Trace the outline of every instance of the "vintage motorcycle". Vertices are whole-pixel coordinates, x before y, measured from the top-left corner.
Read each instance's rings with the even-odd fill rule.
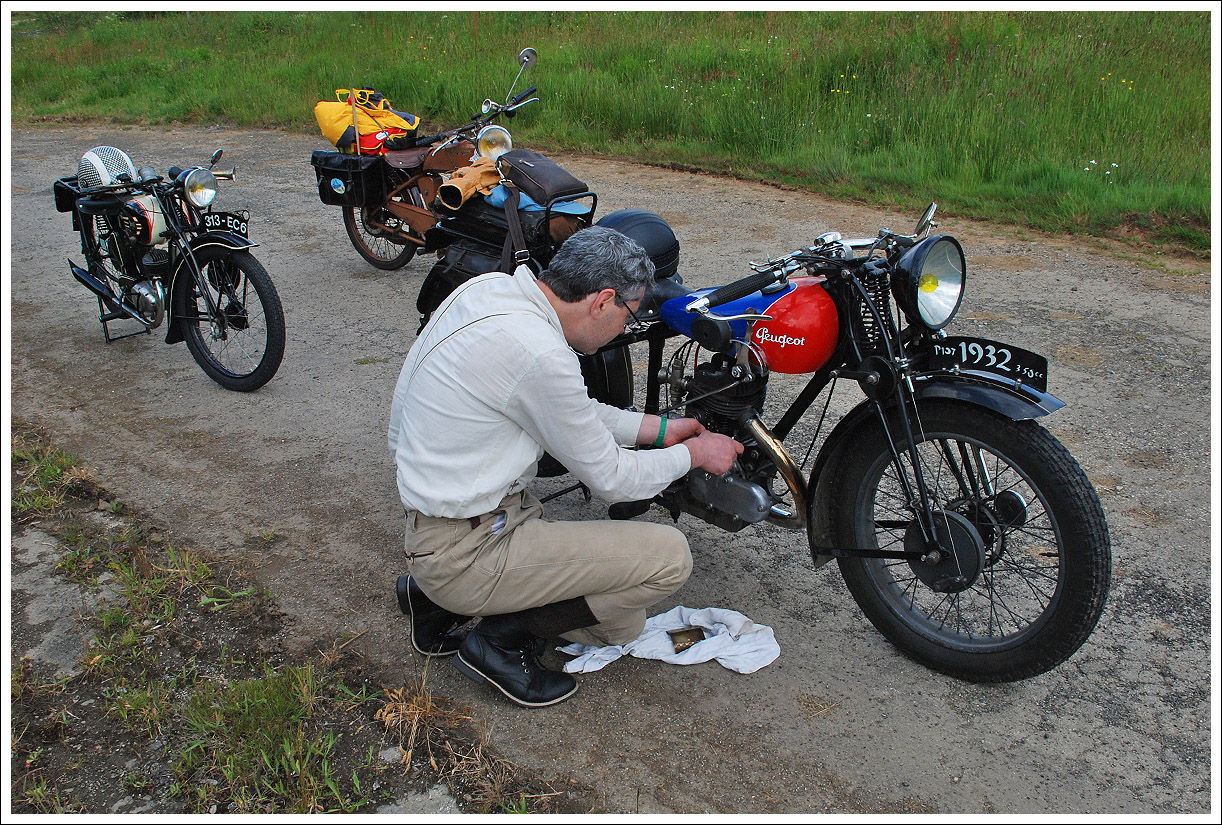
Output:
[[[592,396],[624,408],[633,400],[631,345],[648,345],[645,413],[692,415],[710,429],[735,437],[747,447],[734,469],[721,477],[695,469],[650,501],[612,505],[612,518],[631,518],[658,504],[677,520],[683,512],[732,532],[757,523],[806,534],[816,567],[835,559],[853,597],[871,622],[903,653],[933,669],[971,681],[1014,681],[1044,673],[1070,657],[1092,633],[1105,604],[1111,568],[1110,540],[1103,509],[1091,482],[1070,453],[1037,420],[1064,405],[1047,391],[1048,361],[1040,355],[1005,343],[943,332],[959,311],[967,267],[961,245],[950,235],[931,235],[936,205],[931,205],[910,236],[882,229],[874,239],[846,240],[833,231],[791,254],[751,266],[753,274],[720,288],[689,291],[672,278],[660,280],[646,296],[631,327],[596,354],[599,369],[585,372]],[[811,376],[775,424],[766,427],[762,418],[771,373]],[[837,381],[855,383],[865,397],[819,441]],[[798,425],[824,389],[828,395],[817,422]],[[782,441],[801,429],[805,453],[790,453]],[[802,469],[819,444],[808,476]]]
[[[519,55],[519,71],[503,103],[486,98],[479,113],[461,127],[414,139],[414,147],[393,149],[381,148],[375,154],[357,154],[319,150],[312,153],[321,202],[342,207],[344,228],[356,251],[370,264],[385,271],[402,268],[421,250],[436,251],[424,238],[440,217],[437,205],[438,189],[453,171],[469,165],[477,157],[495,158],[513,148],[512,136],[505,127],[492,123],[502,115],[511,119],[520,108],[539,99],[530,97],[536,90],[533,85],[517,95],[512,93],[523,72],[537,62],[537,52],[528,46]]]
[[[212,211],[218,179],[234,180],[234,170],[212,171],[223,152],[216,150],[208,167],[169,168],[164,178],[147,165],[137,170],[128,155],[115,147],[99,146],[84,154],[77,175],[56,180],[53,189],[57,211],[71,213],[74,231],[79,232],[85,267],[68,261],[72,276],[95,294],[106,342],[153,330],[166,321],[166,343],[185,342],[193,358],[209,377],[226,389],[245,392],[260,388],[274,376],[282,360],[285,343],[285,324],[280,298],[263,267],[248,250],[257,245],[248,239],[248,213]],[[112,336],[109,324],[119,321],[137,321],[137,331]]]

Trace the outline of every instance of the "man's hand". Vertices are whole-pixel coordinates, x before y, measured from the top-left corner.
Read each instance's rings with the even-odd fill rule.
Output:
[[[664,436],[663,447],[669,447],[699,435],[705,431],[705,427],[695,418],[673,418],[667,420],[667,428]]]
[[[701,433],[682,442],[688,449],[691,456],[691,469],[698,467],[717,475],[722,475],[731,469],[736,459],[744,450],[744,446],[732,438],[701,428]]]

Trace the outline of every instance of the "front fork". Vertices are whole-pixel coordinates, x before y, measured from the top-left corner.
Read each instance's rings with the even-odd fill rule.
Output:
[[[888,422],[888,416],[880,398],[871,398],[885,434],[899,481],[903,487],[910,508],[916,515],[925,545],[930,551],[921,560],[930,564],[936,564],[942,559],[935,536],[933,510],[923,472],[912,422],[920,423],[908,360],[904,359],[897,364],[896,395],[899,401],[899,419],[901,430],[901,440],[897,440]],[[911,477],[905,471],[900,451],[908,452],[912,469]]]

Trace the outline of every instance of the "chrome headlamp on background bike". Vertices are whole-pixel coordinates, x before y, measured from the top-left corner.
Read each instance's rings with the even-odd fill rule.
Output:
[[[286,329],[280,299],[264,268],[248,250],[256,245],[248,239],[248,214],[212,211],[218,180],[234,180],[234,171],[212,171],[222,152],[214,152],[209,167],[170,168],[164,178],[147,165],[137,170],[128,155],[115,147],[101,146],[84,153],[75,176],[56,179],[53,188],[57,211],[72,214],[73,228],[80,236],[84,268],[68,260],[72,275],[96,295],[106,342],[153,330],[166,321],[166,343],[185,342],[194,359],[209,377],[230,391],[253,391],[274,377],[283,357]],[[111,335],[110,323],[136,321],[137,331]]]
[[[825,233],[812,246],[752,267],[754,274],[720,288],[690,292],[674,281],[662,281],[643,299],[637,325],[599,351],[605,365],[619,365],[590,383],[593,396],[626,407],[634,394],[629,346],[649,345],[645,413],[684,414],[741,441],[747,448],[734,469],[722,477],[694,470],[651,501],[613,505],[611,517],[631,518],[657,503],[676,519],[684,512],[731,532],[762,523],[806,534],[816,567],[834,558],[854,598],[872,623],[905,654],[936,670],[974,681],[1012,681],[1041,674],[1069,658],[1091,634],[1105,605],[1111,566],[1110,538],[1101,504],[1089,479],[1063,445],[1035,421],[1064,405],[1047,391],[1048,365],[1045,357],[1001,342],[944,335],[963,300],[966,266],[961,245],[949,235],[930,235],[935,208],[932,204],[911,236],[882,229],[876,238],[844,241],[838,233]],[[811,376],[774,425],[765,426],[762,416],[771,374]],[[865,397],[820,439],[832,396],[840,379],[856,385]],[[798,425],[825,388],[828,394],[817,420]],[[782,442],[800,429],[802,448],[792,454]],[[682,340],[666,357],[667,341]]]

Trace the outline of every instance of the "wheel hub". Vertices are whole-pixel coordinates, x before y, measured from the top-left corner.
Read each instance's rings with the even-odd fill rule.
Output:
[[[958,593],[970,587],[978,578],[985,565],[985,544],[979,532],[970,520],[955,512],[937,510],[932,513],[935,534],[933,542],[926,542],[918,521],[914,520],[907,529],[904,541],[905,552],[921,553],[921,558],[909,562],[914,574],[926,585],[938,593]]]

